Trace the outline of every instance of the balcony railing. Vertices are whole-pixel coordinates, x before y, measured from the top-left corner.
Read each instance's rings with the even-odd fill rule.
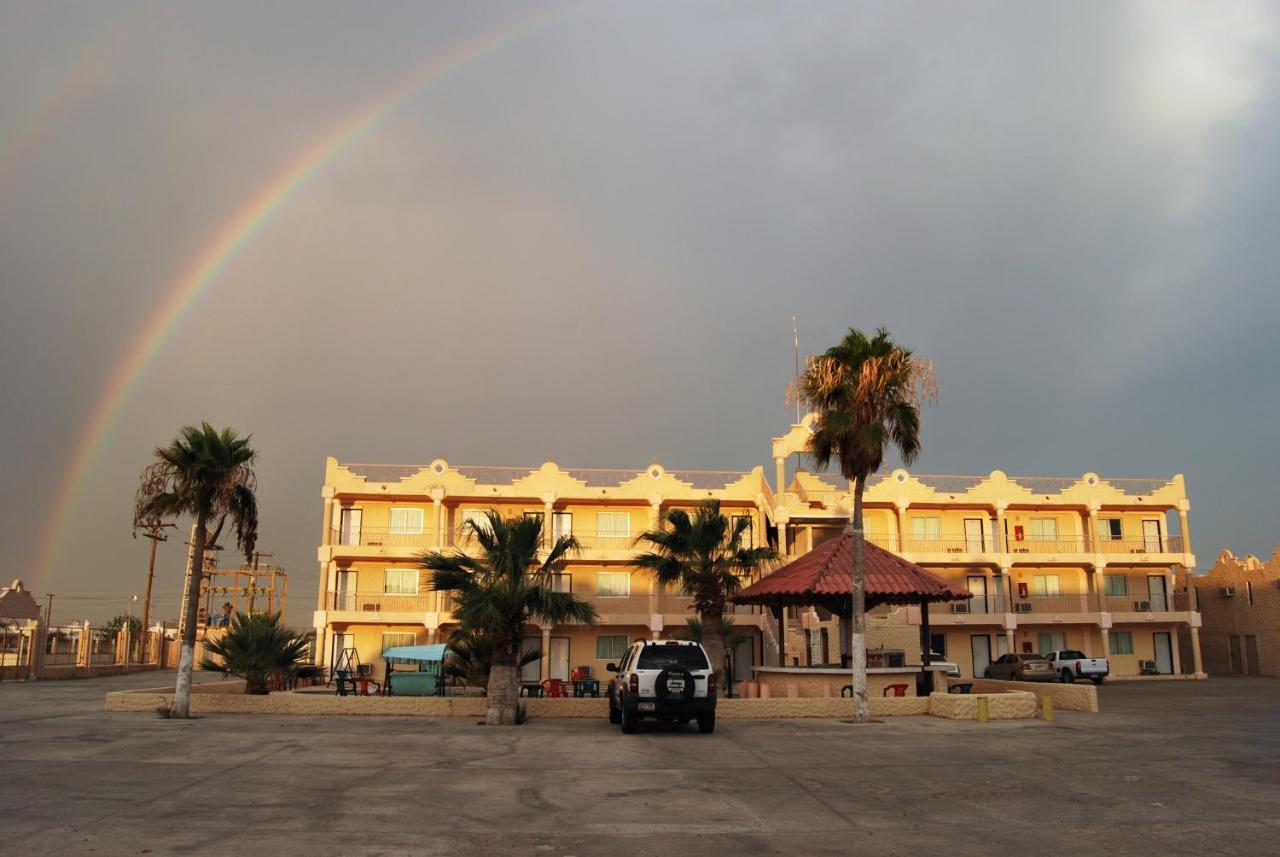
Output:
[[[604,550],[625,551],[632,550],[636,536],[628,534],[620,534],[610,531],[602,533],[574,528],[571,534],[578,542],[582,550]]]
[[[331,528],[331,544],[338,546],[381,547],[408,547],[427,548],[434,547],[436,543],[435,533],[431,529],[420,532],[406,532],[384,528],[363,527],[357,530],[344,530],[340,528]]]
[[[1076,594],[1042,595],[1033,595],[1025,597],[1014,597],[1012,604],[1012,613],[1025,613],[1075,614],[1094,613],[1099,610],[1096,596],[1086,593]]]
[[[621,596],[613,596],[576,592],[579,598],[593,605],[599,615],[606,616],[625,614],[649,614],[651,601],[650,595],[646,593]]]
[[[350,593],[328,592],[326,602],[326,610],[372,613],[403,612],[453,612],[453,594],[446,592],[421,592],[417,594],[400,594],[380,592],[362,592]]]
[[[903,540],[904,550],[908,552],[931,553],[987,553],[995,551],[994,538],[989,534],[984,537],[959,535],[944,535],[932,538],[917,538],[909,536]]]
[[[1127,594],[1115,594],[1102,596],[1103,609],[1112,612],[1158,613],[1171,611],[1182,612],[1190,610],[1189,601],[1186,593],[1182,592],[1171,594],[1134,592]]]
[[[1168,535],[1160,537],[1109,539],[1098,539],[1097,549],[1102,553],[1110,555],[1148,554],[1155,553],[1183,553],[1183,538],[1179,535]]]
[[[933,609],[954,614],[982,615],[995,614],[1003,614],[1005,610],[1005,599],[1000,595],[989,595],[985,596],[974,596],[964,601],[951,602],[949,606],[942,605]],[[963,582],[955,584],[963,587]],[[993,621],[1001,621],[997,619]]]

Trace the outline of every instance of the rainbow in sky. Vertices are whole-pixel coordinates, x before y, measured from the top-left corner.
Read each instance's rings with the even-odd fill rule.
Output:
[[[219,273],[285,204],[314,176],[388,116],[432,84],[533,29],[575,3],[538,6],[530,11],[461,43],[417,68],[389,91],[373,100],[296,158],[253,195],[220,230],[171,287],[134,337],[96,402],[62,480],[42,536],[37,572],[48,586],[86,476],[105,447],[124,408],[153,360]]]

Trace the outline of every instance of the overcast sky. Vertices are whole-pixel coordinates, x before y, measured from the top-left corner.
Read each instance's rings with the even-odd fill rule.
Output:
[[[247,200],[309,148],[432,57],[527,13],[529,7],[462,4],[36,3],[0,2],[0,391],[0,538],[12,569],[38,593],[56,591],[55,620],[111,615],[143,587],[147,545],[130,539],[131,497],[153,447],[200,419],[252,433],[260,455],[261,543],[292,575],[291,621],[306,627],[313,607],[324,460],[534,465],[548,457],[579,466],[746,468],[768,463],[769,441],[793,421],[782,396],[793,367],[791,316],[798,316],[802,351],[825,349],[847,328],[881,326],[937,363],[941,400],[925,413],[920,473],[1186,475],[1201,571],[1222,548],[1268,555],[1280,538],[1280,366],[1273,337],[1280,326],[1280,6],[1264,3],[637,3],[557,6],[511,40],[455,70],[369,130],[299,190],[227,265],[149,366],[88,474],[54,569],[40,573],[38,543],[94,404],[151,310]],[[161,615],[175,614],[182,562],[181,538],[162,548],[156,585]]]

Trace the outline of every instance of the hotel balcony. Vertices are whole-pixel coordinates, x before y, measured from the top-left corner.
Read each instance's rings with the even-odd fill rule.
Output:
[[[364,527],[353,531],[343,531],[338,528],[331,528],[330,543],[333,558],[354,559],[411,558],[436,547],[437,540],[434,530],[424,530],[415,534],[384,528]]]
[[[1143,539],[1091,540],[1084,536],[1065,536],[1031,539],[1011,542],[1005,552],[993,534],[977,537],[960,534],[946,534],[931,538],[901,537],[897,534],[867,533],[867,540],[922,565],[978,565],[1055,564],[1092,565],[1099,553],[1114,563],[1122,557],[1125,564],[1171,565],[1184,563],[1183,542],[1180,536]]]
[[[441,614],[446,616],[453,611],[453,596],[447,592],[424,591],[414,594],[402,594],[379,591],[357,592],[330,592],[326,596],[325,609],[331,612],[330,621],[347,622],[392,622],[423,623],[428,614]]]

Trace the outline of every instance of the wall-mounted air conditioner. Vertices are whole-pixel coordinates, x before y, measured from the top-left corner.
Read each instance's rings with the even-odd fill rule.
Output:
[[[1225,597],[1231,597],[1235,595],[1235,586],[1224,586],[1219,589],[1220,594]]]
[[[952,612],[958,614],[966,614],[970,612],[969,605],[967,602],[953,602],[951,606]]]
[[[1014,612],[1019,613],[1029,613],[1033,612],[1033,604],[1029,602],[1016,602],[1014,605]]]

